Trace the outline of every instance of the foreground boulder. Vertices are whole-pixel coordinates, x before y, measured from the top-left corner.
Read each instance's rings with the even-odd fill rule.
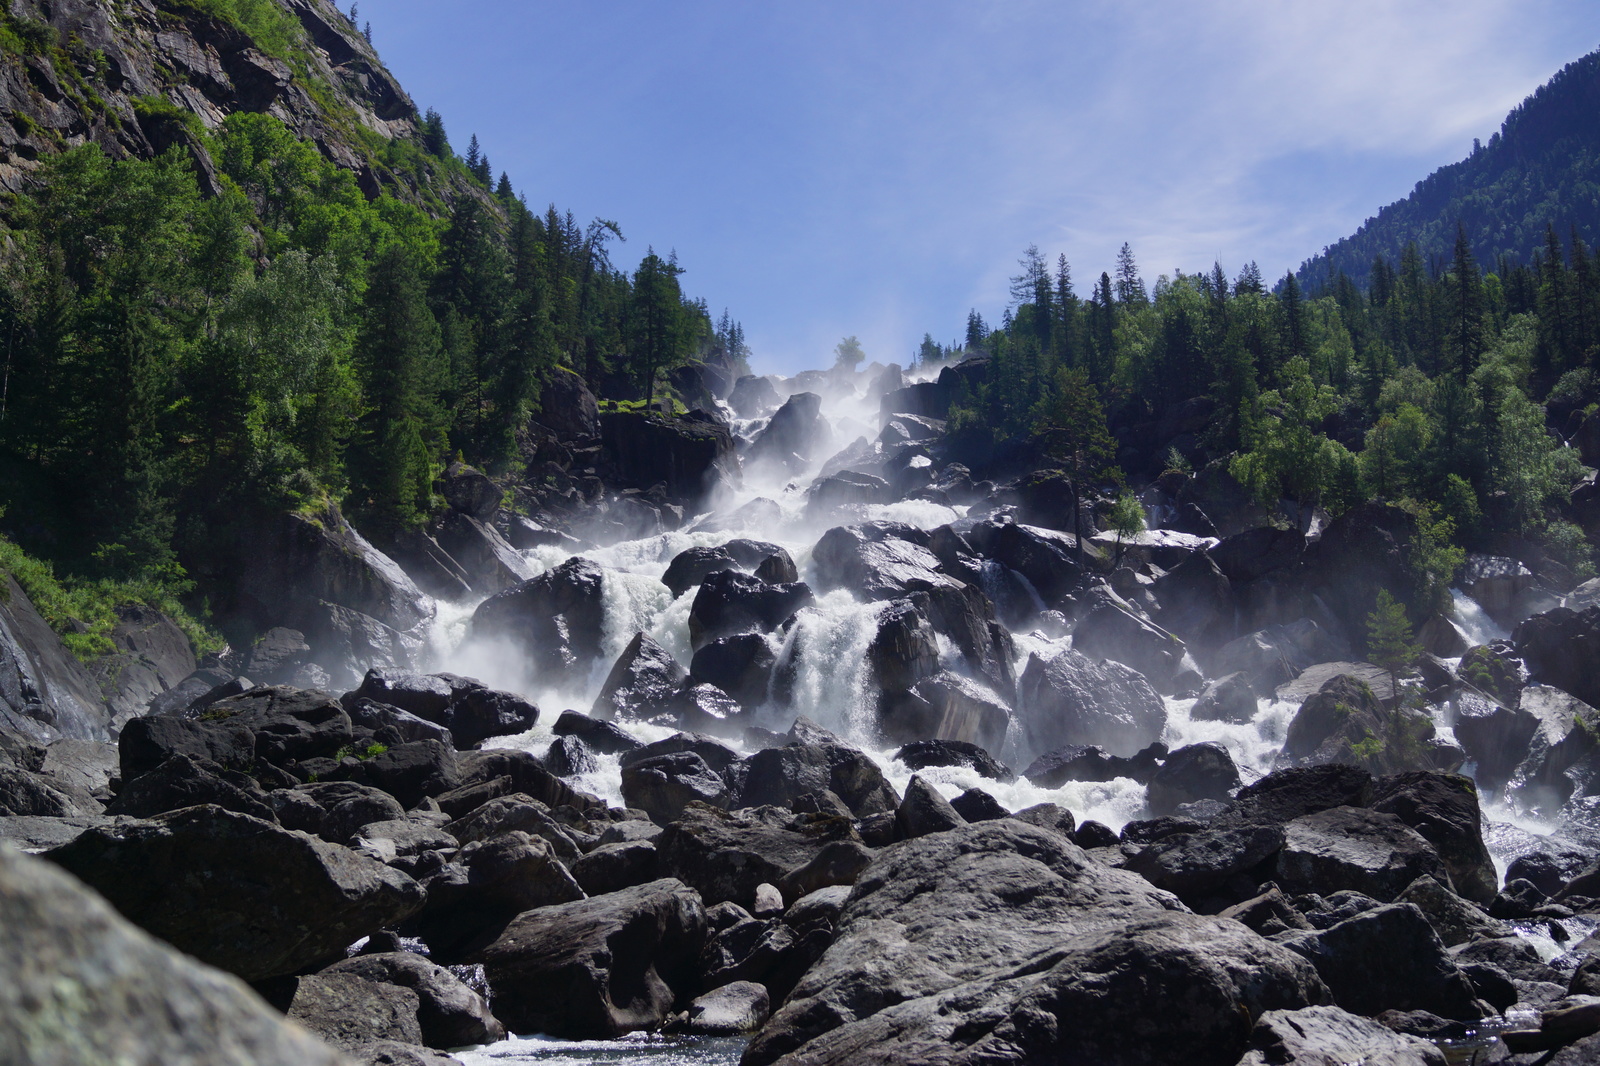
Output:
[[[695,964],[706,933],[706,912],[697,892],[670,878],[590,899],[527,911],[512,922],[500,937],[475,959],[483,963],[499,1017],[515,1032],[539,1032],[574,1039],[615,1037],[634,1030],[659,1027],[695,977]]]
[[[53,866],[0,847],[0,1046],[8,1063],[160,1063],[164,1066],[208,1066],[221,1062],[250,1066],[340,1066],[348,1061],[275,1013],[238,979],[190,959],[131,925],[101,899]]]
[[[1185,1062],[1231,1066],[1245,1053],[1252,1026],[1266,1011],[1295,1009],[1327,1001],[1328,993],[1308,962],[1230,920],[1191,915],[1172,897],[1130,874],[1102,867],[1058,833],[1006,818],[922,837],[888,850],[862,874],[840,919],[838,937],[748,1048],[745,1066],[768,1064],[1038,1061],[1119,1064],[1169,1063],[1179,1047]]]
[[[493,1015],[484,999],[448,970],[410,952],[385,952],[357,956],[328,967],[323,974],[348,974],[368,981],[411,989],[418,997],[417,1019],[422,1040],[427,1046],[444,1049],[491,1042],[504,1038],[506,1029]]]
[[[287,974],[339,957],[350,942],[415,913],[423,905],[424,891],[405,874],[344,848],[247,816],[209,805],[188,808],[141,822],[90,829],[71,843],[47,853],[47,857],[94,888],[131,921],[183,951],[251,981]]]
[[[1273,1011],[1263,1015],[1250,1036],[1251,1051],[1240,1061],[1239,1066],[1318,1066],[1329,1063],[1360,1062],[1376,1066],[1445,1066],[1446,1058],[1436,1045],[1417,1037],[1393,1031],[1378,1022],[1349,1013],[1337,1007],[1317,1006],[1294,1011]]]

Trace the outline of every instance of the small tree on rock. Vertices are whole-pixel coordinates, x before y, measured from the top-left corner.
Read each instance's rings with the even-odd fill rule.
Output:
[[[1411,667],[1423,653],[1424,649],[1415,643],[1413,629],[1407,617],[1404,605],[1397,601],[1387,589],[1381,589],[1377,594],[1375,610],[1367,616],[1369,661],[1389,672],[1397,713],[1400,703],[1399,675]]]

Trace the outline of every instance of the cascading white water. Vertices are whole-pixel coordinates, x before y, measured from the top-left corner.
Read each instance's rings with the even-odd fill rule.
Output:
[[[511,646],[488,635],[462,640],[474,604],[441,604],[429,641],[430,668],[466,673],[534,698],[546,711],[539,726],[528,733],[491,742],[541,752],[551,742],[550,726],[561,709],[588,710],[616,658],[638,631],[647,633],[686,667],[693,655],[687,625],[695,589],[675,598],[659,579],[674,556],[691,547],[713,547],[741,537],[776,543],[791,553],[804,579],[816,583],[810,550],[831,522],[817,522],[806,513],[806,490],[828,457],[823,454],[800,473],[771,469],[747,472],[742,484],[721,487],[714,502],[717,514],[726,516],[761,496],[776,503],[780,517],[775,522],[702,530],[693,522],[686,530],[584,550],[581,554],[605,569],[603,647],[600,658],[578,689],[548,686],[532,675]],[[876,736],[873,711],[876,693],[866,656],[883,604],[858,602],[846,591],[832,591],[801,612],[786,633],[768,635],[781,663],[790,664],[781,696],[752,711],[751,723],[782,732],[801,714],[866,750],[903,792],[912,774]],[[924,769],[919,773],[951,798],[966,788],[984,788],[1010,810],[1052,801],[1116,829],[1144,813],[1145,787],[1130,780],[1039,788],[1023,779],[1004,785],[961,768]],[[1168,700],[1169,723],[1163,740],[1172,748],[1210,740],[1226,746],[1247,783],[1271,771],[1296,706],[1264,700],[1252,721],[1240,724],[1191,719],[1192,700]],[[962,519],[966,509],[915,499],[865,508],[861,517],[930,529]],[[825,395],[823,414],[834,429],[834,448],[847,447],[876,416],[876,404],[863,398]],[[1454,591],[1455,617],[1472,640],[1481,642],[1505,635],[1468,595]],[[1031,615],[1045,606],[1034,590],[1009,575],[1003,587],[997,567],[990,566],[982,584],[992,599],[1027,597],[1016,614]],[[1025,630],[1014,635],[1018,676],[1033,653],[1048,659],[1072,641]],[[574,783],[614,803],[622,801],[615,757]],[[538,574],[567,560],[572,554],[558,547],[542,547],[522,553],[531,571]],[[661,726],[628,726],[646,742],[668,734]],[[940,657],[947,669],[966,670],[946,640]],[[738,423],[753,428],[766,424],[765,417]],[[996,756],[1020,757],[1014,745]]]
[[[1477,601],[1463,591],[1454,588],[1450,590],[1454,619],[1466,635],[1472,645],[1482,645],[1510,636],[1506,630],[1493,621]]]

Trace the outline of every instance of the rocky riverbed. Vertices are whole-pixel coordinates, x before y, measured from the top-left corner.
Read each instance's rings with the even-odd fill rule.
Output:
[[[976,360],[917,383],[893,368],[704,384],[706,409],[678,417],[606,413],[577,393],[529,429],[527,470],[508,486],[457,464],[439,485],[451,508],[422,534],[374,545],[331,509],[263,530],[239,587],[262,638],[200,663],[165,619],[131,611],[93,676],[68,656],[16,587],[0,611],[0,877],[0,1031],[39,1062],[70,1030],[88,1055],[202,1063],[237,1045],[238,1061],[491,1062],[997,1063],[1018,1062],[1205,1063],[1439,1062],[1464,1046],[1510,1061],[1586,1062],[1600,1054],[1600,742],[1600,584],[1575,586],[1531,559],[1472,557],[1451,611],[1423,620],[1424,656],[1399,681],[1362,658],[1376,592],[1408,588],[1414,519],[1393,507],[1269,517],[1218,469],[1163,476],[1142,494],[1151,528],[1127,539],[1099,530],[1101,507],[1031,455],[965,453],[949,444],[941,416]]]

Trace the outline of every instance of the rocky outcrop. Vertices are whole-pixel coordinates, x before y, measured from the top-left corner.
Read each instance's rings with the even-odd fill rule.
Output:
[[[103,741],[111,735],[112,720],[93,677],[62,643],[9,573],[0,575],[0,649],[0,732],[47,743],[63,736]]]
[[[479,954],[500,1016],[514,1031],[547,1033],[568,1038],[605,1038],[660,1025],[694,977],[694,964],[706,931],[705,909],[697,892],[670,878],[590,899],[531,910],[516,918],[499,938]]]
[[[242,1066],[347,1066],[347,1060],[274,1012],[240,980],[180,953],[119,916],[105,901],[50,864],[0,848],[0,1041],[9,1060],[20,1063],[137,1061],[183,1066],[205,1066],[224,1061]]]
[[[253,981],[289,973],[339,957],[350,942],[416,912],[423,904],[424,892],[412,879],[387,866],[312,837],[213,806],[199,806],[120,826],[92,829],[46,857],[98,891],[129,920],[190,955]]]
[[[601,435],[616,485],[645,489],[661,484],[671,499],[689,506],[699,502],[721,481],[738,481],[739,467],[731,433],[726,425],[700,412],[669,418],[661,415],[626,412],[601,415],[600,420]]]
[[[327,0],[284,0],[288,33],[301,35],[288,54],[273,55],[225,16],[200,7],[158,11],[153,5],[112,13],[97,4],[79,3],[21,3],[12,12],[37,27],[25,55],[8,54],[0,69],[0,103],[7,113],[26,117],[0,136],[0,187],[15,193],[38,160],[67,144],[95,142],[112,158],[149,157],[177,142],[201,155],[201,173],[210,173],[210,160],[177,123],[166,121],[144,102],[155,96],[193,114],[210,130],[235,112],[266,113],[285,122],[297,137],[315,142],[324,156],[355,173],[361,189],[371,196],[384,189],[403,199],[416,200],[419,193],[374,160],[356,132],[360,128],[388,137],[409,137],[416,129],[416,109],[354,24]]]
[[[231,598],[221,612],[261,631],[276,625],[292,626],[310,636],[332,641],[340,628],[360,631],[346,622],[342,627],[330,616],[329,607],[343,609],[399,634],[416,637],[433,615],[432,605],[396,562],[369,543],[346,520],[336,505],[330,503],[314,513],[286,513],[246,529],[240,536]],[[328,646],[316,648],[319,657],[327,655],[334,666],[343,669],[359,648]]]
[[[1307,961],[1228,920],[1189,915],[1177,901],[1134,876],[1094,864],[1081,850],[1054,832],[1006,818],[916,838],[886,852],[862,874],[840,918],[837,939],[749,1046],[746,1064],[981,1062],[1003,1054],[1015,1060],[1121,1064],[1166,1062],[1180,1045],[1190,1061],[1232,1066],[1245,1051],[1252,1026],[1264,1013],[1325,1003],[1328,993]],[[1066,1018],[1095,1020],[1092,1024],[1058,1024]]]
[[[581,677],[599,654],[603,638],[605,572],[600,566],[580,556],[484,601],[474,612],[468,639],[509,640],[525,654],[548,684]]]

